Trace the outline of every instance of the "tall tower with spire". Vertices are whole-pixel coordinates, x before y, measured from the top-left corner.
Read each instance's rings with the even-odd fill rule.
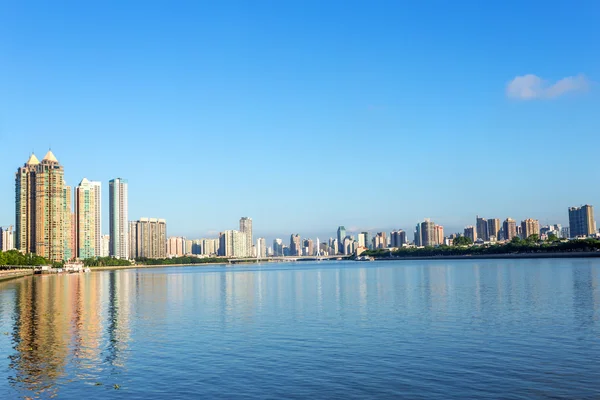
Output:
[[[70,258],[70,203],[70,188],[66,187],[64,179],[64,170],[52,152],[49,151],[41,162],[32,154],[26,163],[17,170],[15,186],[16,203],[16,227],[17,249],[25,253],[34,253],[54,261],[60,261]]]

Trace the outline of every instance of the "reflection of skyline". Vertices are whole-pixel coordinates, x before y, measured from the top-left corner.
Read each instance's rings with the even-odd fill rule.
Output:
[[[449,332],[458,324],[468,320],[471,326],[491,324],[514,326],[513,314],[551,318],[556,314],[570,318],[584,330],[598,323],[598,269],[592,261],[574,260],[570,268],[553,261],[528,263],[525,268],[517,261],[482,261],[451,264],[443,261],[412,263],[343,263],[287,267],[131,270],[33,277],[0,284],[0,324],[3,331],[11,331],[13,349],[5,353],[10,356],[9,382],[18,392],[60,396],[61,385],[92,384],[97,381],[107,382],[107,376],[122,376],[140,356],[145,341],[167,345],[176,352],[180,342],[202,340],[206,350],[214,354],[231,347],[231,343],[219,346],[221,339],[245,340],[249,338],[259,341],[265,332],[285,332],[285,326],[300,324],[310,331],[324,320],[340,333],[347,327],[368,327],[375,321],[404,333],[429,335],[436,330]]]

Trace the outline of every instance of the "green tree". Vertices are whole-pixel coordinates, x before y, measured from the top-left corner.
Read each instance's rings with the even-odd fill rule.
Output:
[[[468,246],[473,244],[473,241],[469,238],[465,236],[460,236],[458,237],[453,239],[453,246]]]
[[[551,243],[559,241],[559,239],[554,233],[550,233],[547,238],[547,242],[549,242]]]
[[[527,243],[530,244],[536,244],[539,240],[539,235],[537,234],[531,234],[526,240]]]

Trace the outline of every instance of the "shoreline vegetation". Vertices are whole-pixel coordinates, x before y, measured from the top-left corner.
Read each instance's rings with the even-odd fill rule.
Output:
[[[469,258],[531,258],[554,257],[587,257],[600,256],[600,240],[594,239],[586,239],[563,241],[556,240],[552,241],[539,241],[536,236],[525,239],[516,238],[505,244],[480,245],[462,244],[447,246],[412,248],[366,250],[360,256],[370,256],[377,260],[394,259],[418,259]]]

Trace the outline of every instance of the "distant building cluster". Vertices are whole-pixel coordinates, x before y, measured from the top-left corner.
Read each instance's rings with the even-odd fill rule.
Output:
[[[289,241],[276,237],[269,247],[265,238],[260,236],[254,243],[252,217],[241,217],[238,229],[223,230],[214,238],[189,239],[179,236],[168,236],[166,219],[142,217],[137,220],[129,220],[128,198],[128,180],[116,178],[109,181],[109,234],[102,234],[102,183],[83,178],[74,190],[64,180],[64,169],[50,150],[41,162],[33,153],[15,175],[15,226],[0,226],[0,251],[7,251],[15,249],[23,253],[33,253],[55,261],[111,256],[124,259],[167,258],[187,256],[228,258],[326,256],[358,254],[368,249],[395,249],[408,246],[419,247],[452,245],[456,238],[465,237],[475,244],[506,242],[515,238],[528,239],[574,239],[598,236],[593,207],[586,205],[568,208],[569,226],[565,228],[559,224],[541,226],[539,220],[528,218],[519,223],[510,217],[505,219],[476,217],[474,225],[466,226],[462,232],[445,235],[444,227],[427,218],[415,226],[412,243],[404,230],[398,229],[387,232],[348,232],[344,226],[339,226],[335,236],[323,241],[304,237],[297,233],[290,234]]]

